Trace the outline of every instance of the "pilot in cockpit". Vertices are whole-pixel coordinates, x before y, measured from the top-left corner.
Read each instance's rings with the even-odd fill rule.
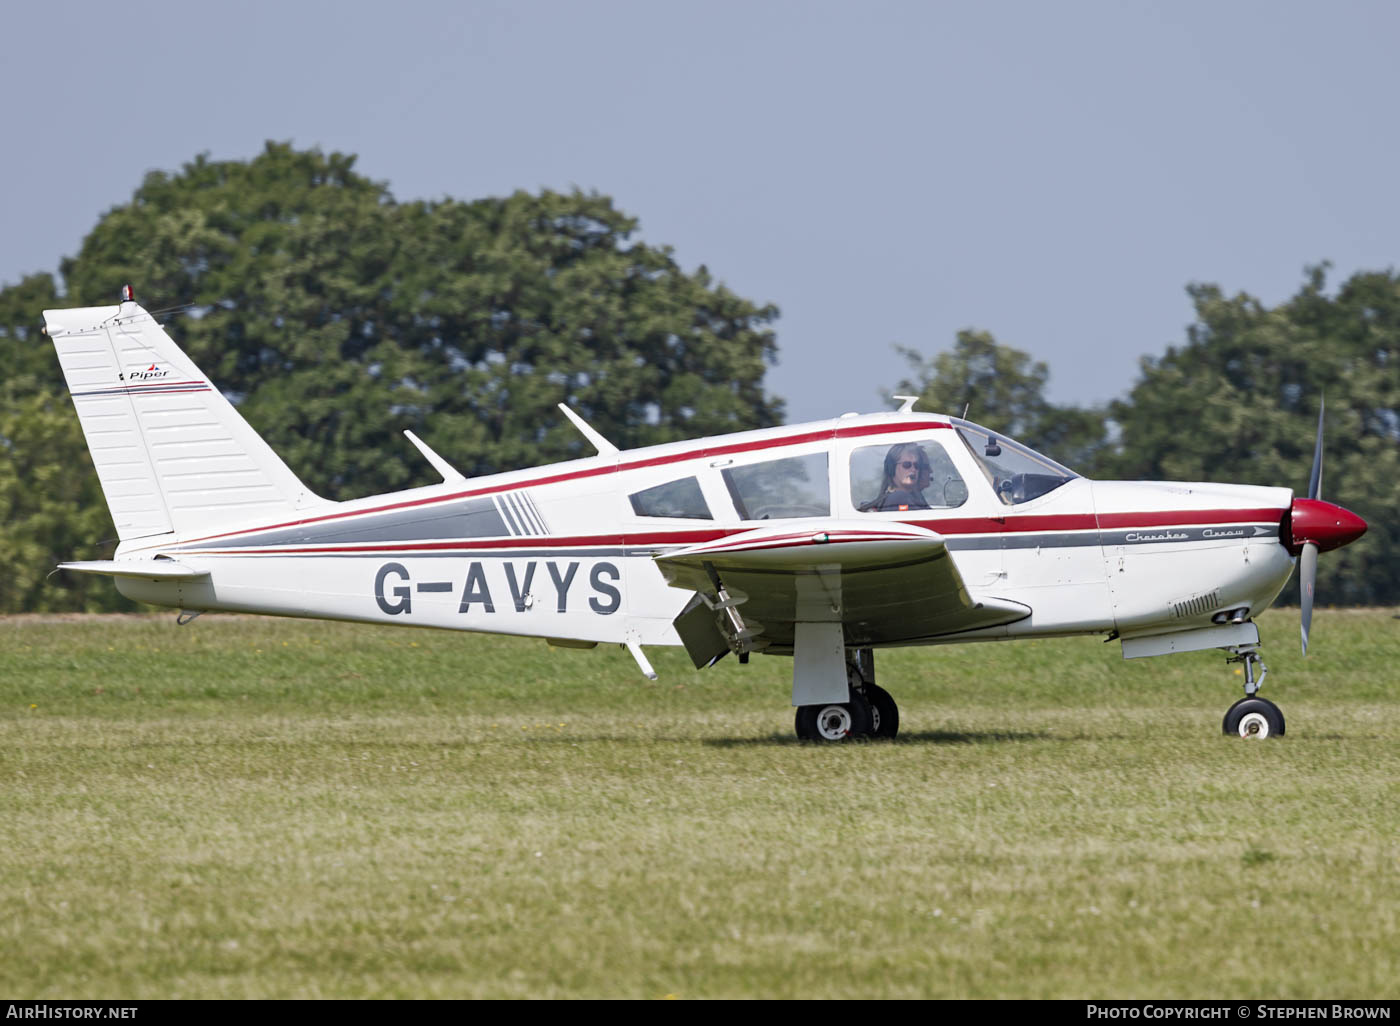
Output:
[[[885,456],[883,478],[879,496],[859,508],[863,511],[888,511],[921,510],[930,508],[923,494],[931,479],[931,468],[927,454],[916,444],[901,443],[892,447]]]

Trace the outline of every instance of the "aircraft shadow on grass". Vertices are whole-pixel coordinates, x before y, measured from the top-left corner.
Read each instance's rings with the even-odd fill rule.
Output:
[[[1053,735],[1042,732],[988,731],[922,731],[918,732],[901,732],[896,738],[873,740],[866,742],[872,744],[890,744],[900,746],[920,744],[946,745],[1004,743],[1048,739]],[[703,743],[708,746],[724,748],[762,746],[801,746],[804,740],[779,733],[768,737],[752,738],[717,738],[705,739]]]

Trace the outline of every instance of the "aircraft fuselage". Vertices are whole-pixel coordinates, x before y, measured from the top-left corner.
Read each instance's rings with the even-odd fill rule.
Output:
[[[302,517],[201,534],[168,535],[123,543],[117,559],[168,558],[209,568],[200,580],[118,579],[119,589],[133,599],[192,610],[223,610],[534,636],[575,641],[679,645],[672,623],[690,595],[667,585],[653,560],[657,554],[780,523],[796,532],[830,523],[908,523],[941,535],[971,597],[1021,602],[1031,613],[1017,622],[948,636],[907,636],[879,645],[1118,632],[1126,637],[1209,625],[1222,609],[1265,609],[1286,582],[1295,563],[1279,533],[1293,498],[1289,489],[1213,484],[1095,481],[1074,477],[1041,495],[1010,504],[948,418],[917,414],[877,414],[654,447],[320,507]],[[870,484],[859,480],[862,463],[909,442],[947,456],[945,492],[932,509],[862,510]],[[765,467],[784,468],[776,484],[761,485]],[[795,480],[799,495],[767,494]]]

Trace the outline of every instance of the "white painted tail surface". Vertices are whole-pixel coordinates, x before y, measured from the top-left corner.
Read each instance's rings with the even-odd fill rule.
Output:
[[[124,542],[174,532],[184,536],[213,533],[248,522],[291,516],[329,503],[310,492],[144,309],[132,301],[116,306],[44,311],[44,316],[120,539]]]

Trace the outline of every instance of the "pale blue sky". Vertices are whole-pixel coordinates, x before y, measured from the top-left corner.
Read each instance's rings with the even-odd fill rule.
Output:
[[[1392,3],[878,2],[463,2],[190,4],[125,2],[7,6],[0,120],[7,143],[0,197],[0,283],[57,266],[106,210],[127,200],[148,168],[176,169],[202,150],[219,159],[253,157],[267,138],[359,154],[359,171],[388,183],[397,198],[475,197],[543,187],[600,190],[641,221],[646,241],[671,245],[687,270],[702,262],[739,294],[780,305],[780,364],[768,373],[769,388],[787,399],[790,422],[883,407],[879,391],[904,373],[893,343],[932,353],[949,347],[958,328],[978,327],[1050,364],[1052,399],[1092,403],[1126,393],[1141,357],[1182,339],[1191,315],[1184,284],[1205,280],[1276,303],[1297,290],[1305,264],[1332,259],[1334,281],[1356,270],[1393,267],[1400,238],[1396,128],[1400,5]]]

